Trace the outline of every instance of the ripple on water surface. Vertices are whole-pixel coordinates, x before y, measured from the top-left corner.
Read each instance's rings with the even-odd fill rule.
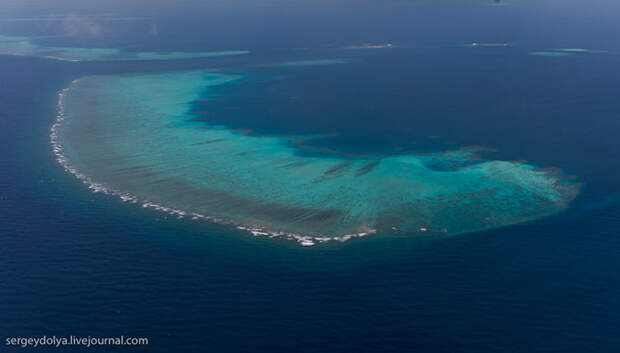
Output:
[[[454,234],[481,230],[533,220],[556,213],[566,208],[578,191],[578,184],[566,181],[560,173],[522,163],[505,161],[475,161],[475,152],[464,150],[439,154],[378,157],[307,156],[296,153],[296,137],[254,137],[219,126],[208,126],[191,115],[191,103],[209,94],[209,88],[242,79],[239,75],[194,71],[184,72],[87,77],[76,81],[60,95],[59,119],[52,129],[52,143],[59,160],[67,169],[97,190],[115,194],[127,201],[136,202],[182,216],[231,223],[256,235],[277,236],[295,239],[304,245],[386,232]]]

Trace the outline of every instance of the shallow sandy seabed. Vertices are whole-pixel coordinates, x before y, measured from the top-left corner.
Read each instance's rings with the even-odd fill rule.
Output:
[[[59,118],[52,128],[51,139],[53,148],[60,163],[95,191],[115,194],[125,201],[137,203],[179,216],[232,224],[257,236],[292,238],[304,245],[384,233],[421,234],[454,234],[471,232],[534,220],[562,211],[578,193],[579,184],[570,181],[555,170],[538,168],[521,162],[499,161],[481,161],[472,149],[433,154],[378,157],[303,157],[296,146],[297,137],[254,137],[219,126],[206,125],[190,114],[192,102],[208,97],[210,87],[243,80],[244,76],[192,71],[166,73],[87,77],[76,81],[59,95]]]
[[[81,61],[118,61],[141,60],[168,60],[193,59],[234,55],[242,55],[251,53],[247,50],[212,51],[208,52],[182,52],[178,51],[170,52],[135,52],[125,51],[115,48],[92,48],[51,46],[41,45],[36,43],[36,37],[13,36],[0,35],[0,54],[7,55],[41,57],[54,60],[78,62]]]

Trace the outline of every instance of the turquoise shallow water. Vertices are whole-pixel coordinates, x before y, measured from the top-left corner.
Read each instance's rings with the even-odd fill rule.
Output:
[[[184,52],[180,51],[164,52],[135,52],[127,51],[116,48],[90,48],[78,47],[56,46],[39,44],[40,38],[25,36],[14,36],[0,35],[0,54],[9,55],[42,57],[50,59],[65,61],[105,61],[150,60],[164,60],[195,59],[224,56],[249,54],[249,50],[208,51],[206,52]]]
[[[190,113],[193,102],[218,98],[209,94],[209,88],[245,80],[243,75],[191,71],[148,74],[93,76],[77,80],[60,95],[60,120],[54,127],[53,142],[60,161],[95,190],[113,193],[126,200],[185,217],[231,223],[256,235],[279,236],[295,239],[305,246],[330,240],[342,240],[377,233],[421,233],[454,234],[483,230],[537,219],[563,210],[577,194],[580,184],[569,182],[559,172],[522,163],[496,160],[476,161],[478,157],[473,149],[441,153],[379,157],[367,156],[309,156],[298,153],[305,140],[321,136],[256,137],[221,126],[207,125]]]

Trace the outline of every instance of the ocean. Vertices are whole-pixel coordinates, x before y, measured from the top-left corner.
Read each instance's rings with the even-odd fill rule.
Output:
[[[620,280],[617,276],[620,226],[620,149],[617,90],[620,74],[620,46],[616,40],[620,27],[614,16],[620,8],[614,1],[469,1],[204,2],[188,1],[171,6],[167,1],[90,3],[68,1],[59,3],[7,1],[0,19],[0,36],[26,36],[17,53],[14,44],[0,46],[0,56],[0,313],[2,338],[51,336],[148,337],[149,345],[138,347],[99,346],[100,351],[195,352],[612,352],[620,349]],[[581,184],[578,196],[549,216],[462,234],[419,232],[415,234],[381,234],[305,246],[294,240],[255,236],[232,225],[183,218],[92,191],[60,165],[50,143],[50,130],[57,118],[59,93],[79,78],[137,77],[198,70],[244,78],[215,88],[191,106],[201,124],[246,132],[242,138],[260,141],[291,136],[322,136],[295,150],[295,158],[355,158],[369,154],[382,160],[483,146],[482,156],[489,161],[522,161],[537,168],[551,168],[567,182]],[[120,52],[74,50],[66,48],[120,48]],[[110,106],[110,99],[93,103],[93,107]],[[82,351],[81,346],[48,349]],[[0,351],[20,350],[2,343]]]

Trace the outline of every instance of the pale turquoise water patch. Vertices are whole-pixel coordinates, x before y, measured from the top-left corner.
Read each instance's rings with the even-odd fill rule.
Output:
[[[510,43],[502,42],[473,42],[468,46],[475,47],[494,47],[498,48],[505,47],[510,47],[511,45]]]
[[[140,60],[163,60],[180,59],[201,58],[221,56],[238,55],[243,55],[251,53],[247,50],[237,50],[233,51],[227,51],[205,52],[143,52],[139,52],[135,54],[135,59]]]
[[[103,14],[98,16],[87,16],[65,15],[51,15],[44,17],[30,17],[8,18],[0,18],[0,22],[59,22],[70,21],[76,19],[80,19],[99,20],[107,22],[118,21],[140,21],[153,20],[149,17],[129,16],[121,17]]]
[[[362,44],[358,44],[347,46],[343,49],[355,50],[362,49],[379,49],[394,48],[394,45],[391,43],[360,43]]]
[[[529,54],[534,56],[553,57],[558,57],[567,56],[571,53],[566,52],[552,51],[538,51],[534,52],[530,52]]]
[[[126,51],[115,48],[89,48],[73,47],[51,46],[41,45],[34,42],[36,38],[32,37],[16,36],[4,36],[0,35],[0,54],[9,55],[34,56],[66,61],[92,61],[115,60],[125,61],[126,60],[169,60],[188,59],[207,58],[212,57],[249,54],[249,50],[218,51],[206,52],[134,52]]]
[[[1,35],[0,33],[0,42],[13,42],[28,41],[35,37],[21,36],[15,36]]]
[[[564,48],[562,49],[557,49],[557,51],[563,52],[567,52],[571,53],[574,52],[578,53],[591,52],[591,50],[582,48]]]
[[[89,48],[67,47],[44,47],[42,48],[37,48],[32,52],[37,54],[35,55],[51,58],[57,58],[63,60],[75,61],[90,60],[96,60],[106,58],[116,58],[122,55],[121,51],[119,49],[111,48]]]
[[[411,234],[420,233],[452,234],[476,231],[533,220],[556,213],[566,208],[578,192],[578,184],[568,183],[558,174],[526,164],[498,160],[467,163],[476,157],[471,151],[457,151],[443,154],[396,156],[380,158],[309,157],[297,154],[295,137],[254,137],[219,126],[208,126],[190,114],[191,103],[208,95],[210,87],[243,80],[242,76],[194,71],[169,73],[87,77],[73,83],[60,101],[61,117],[53,129],[53,145],[62,164],[96,189],[112,191],[123,198],[180,215],[229,221],[249,229],[256,235],[277,235],[295,238],[305,245],[336,238],[341,240],[374,232]]]
[[[557,51],[571,53],[608,53],[608,51],[604,50],[600,50],[581,48],[563,48],[561,49],[557,49]]]
[[[267,67],[300,67],[319,66],[340,64],[344,64],[351,63],[353,59],[339,58],[333,59],[326,59],[306,60],[302,60],[281,62],[270,64],[262,65],[260,66]]]
[[[563,48],[559,49],[554,49],[550,51],[537,51],[528,53],[531,55],[538,56],[555,57],[559,57],[566,56],[574,54],[613,54],[608,51],[604,50],[600,50],[581,48]]]

